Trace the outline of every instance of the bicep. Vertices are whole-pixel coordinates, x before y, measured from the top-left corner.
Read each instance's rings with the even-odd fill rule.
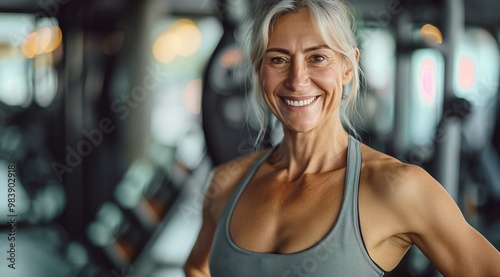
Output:
[[[203,223],[196,241],[184,267],[187,277],[204,276],[210,276],[209,265],[209,257],[212,246],[212,243],[218,221],[227,204],[227,202],[232,194],[236,185],[240,183],[243,173],[247,171],[249,164],[253,164],[253,160],[246,158],[246,160],[237,160],[216,167],[211,173],[208,179],[208,186],[205,192],[203,208]]]
[[[467,223],[457,205],[441,185],[429,176],[417,179],[423,182],[413,193],[410,202],[414,206],[407,210],[411,227],[411,238],[418,248],[431,260],[441,273],[447,276],[488,276],[495,271],[499,275],[500,256],[499,252],[479,233]]]
[[[204,276],[210,276],[209,265],[209,256],[216,225],[209,211],[209,207],[205,207],[203,211],[203,222],[199,233],[196,241],[193,247],[184,267],[185,272],[187,277]]]
[[[195,243],[185,264],[184,269],[187,277],[210,276],[209,265],[209,256],[212,244],[212,240],[215,232],[216,223],[212,213],[213,201],[205,195],[202,214],[202,225]],[[214,186],[214,176],[217,170],[215,168],[208,177],[207,190]]]
[[[499,276],[500,255],[496,249],[479,233],[468,224],[464,224],[463,228],[457,229],[449,229],[445,232],[435,231],[432,227],[430,232],[414,235],[414,241],[417,246],[433,263],[440,272],[445,276]]]

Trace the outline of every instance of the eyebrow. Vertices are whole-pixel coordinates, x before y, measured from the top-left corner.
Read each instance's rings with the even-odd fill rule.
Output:
[[[307,48],[305,50],[306,53],[309,52],[321,49],[327,49],[331,50],[331,48],[329,46],[325,45],[317,45],[319,46],[315,46]],[[270,48],[266,50],[266,53],[271,52],[278,52],[290,55],[290,51],[286,49],[280,48]]]

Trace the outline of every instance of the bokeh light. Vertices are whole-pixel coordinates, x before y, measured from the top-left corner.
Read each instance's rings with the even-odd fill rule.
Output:
[[[21,50],[24,56],[29,59],[33,58],[37,55],[43,54],[50,53],[54,51],[60,46],[62,39],[62,33],[61,29],[57,25],[52,27],[42,27],[35,31],[28,34],[24,39],[21,45]]]
[[[202,80],[200,79],[194,79],[187,84],[184,91],[183,97],[183,101],[185,106],[187,110],[193,114],[197,115],[200,114],[201,110],[201,102],[202,84]]]
[[[435,26],[431,24],[426,24],[421,28],[420,33],[423,40],[429,43],[438,44],[442,44],[443,40],[443,37],[441,31]]]
[[[154,58],[161,63],[169,63],[179,56],[184,57],[189,57],[195,54],[200,49],[202,41],[201,33],[198,27],[192,20],[186,19],[179,19],[173,23],[163,32],[158,35],[152,45],[152,53]]]

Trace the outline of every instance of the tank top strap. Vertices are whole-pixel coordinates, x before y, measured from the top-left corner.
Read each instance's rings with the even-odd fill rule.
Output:
[[[386,272],[371,259],[364,243],[361,231],[359,213],[359,189],[362,161],[361,144],[358,140],[351,136],[349,136],[348,156],[347,161],[347,169],[345,187],[345,199],[342,207],[345,212],[343,215],[344,219],[343,224],[346,224],[350,233],[352,234],[353,244],[357,244],[362,257],[368,265],[374,269],[380,276],[384,276]]]
[[[359,179],[361,164],[361,154],[359,145],[359,141],[350,135],[349,134],[348,141],[344,188],[340,209],[332,231],[337,228],[337,232],[330,232],[329,237],[333,237],[338,236],[338,230],[345,230],[339,233],[354,233],[357,228],[354,224],[358,225],[357,219],[355,223],[354,221],[358,218],[357,202],[358,204],[358,191]]]
[[[347,167],[346,177],[344,191],[345,198],[343,202],[344,207],[344,211],[348,211],[349,216],[355,219],[357,226],[358,210],[358,200],[359,182],[361,170],[361,162],[362,160],[361,155],[360,142],[356,139],[350,135],[348,144]]]

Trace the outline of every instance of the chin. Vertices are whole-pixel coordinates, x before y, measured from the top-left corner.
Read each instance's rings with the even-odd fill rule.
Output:
[[[315,126],[312,126],[308,124],[309,125],[298,125],[286,126],[286,128],[290,131],[294,133],[308,133],[313,130]]]
[[[311,114],[300,114],[302,115],[283,116],[282,118],[278,118],[282,126],[287,129],[294,132],[301,133],[306,133],[319,126],[320,121],[317,115]]]

